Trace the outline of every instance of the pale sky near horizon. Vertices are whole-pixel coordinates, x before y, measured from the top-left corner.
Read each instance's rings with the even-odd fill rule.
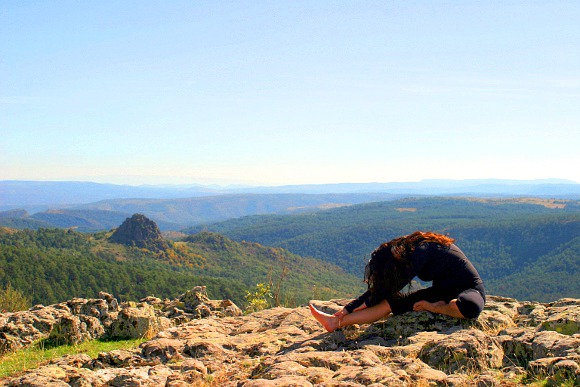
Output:
[[[0,1],[0,180],[77,180],[127,184],[174,183],[282,185],[287,184],[414,181],[429,179],[505,178],[510,179],[562,178],[580,182],[580,1],[108,1]]]

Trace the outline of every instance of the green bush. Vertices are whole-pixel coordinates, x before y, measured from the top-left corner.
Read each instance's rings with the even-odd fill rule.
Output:
[[[30,299],[17,289],[13,288],[9,282],[6,287],[0,290],[0,309],[2,313],[9,312],[13,312],[25,310],[29,309],[31,305]]]
[[[255,292],[250,292],[248,291],[245,297],[248,303],[245,309],[246,313],[250,313],[266,309],[270,307],[270,301],[273,297],[270,286],[267,284],[261,283],[257,283]]]

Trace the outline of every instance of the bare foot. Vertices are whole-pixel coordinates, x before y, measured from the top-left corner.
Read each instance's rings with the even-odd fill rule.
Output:
[[[309,304],[310,310],[313,316],[328,332],[332,332],[338,328],[339,322],[339,318],[336,316],[330,315],[326,313],[320,311],[316,309],[313,305]]]
[[[413,307],[414,312],[415,311],[428,311],[434,313],[441,313],[440,309],[446,305],[448,304],[444,301],[440,301],[433,303],[423,300],[416,302]]]

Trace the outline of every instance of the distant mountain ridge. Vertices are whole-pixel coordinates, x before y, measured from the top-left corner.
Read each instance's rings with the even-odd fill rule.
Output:
[[[204,229],[208,224],[258,215],[285,215],[305,213],[310,214],[320,211],[369,203],[399,201],[414,197],[435,200],[438,196],[408,196],[383,193],[371,194],[253,194],[225,195],[180,199],[126,199],[108,200],[79,206],[72,208],[57,209],[40,212],[31,215],[25,210],[16,210],[0,211],[0,226],[22,229],[55,228],[70,228],[83,232],[94,232],[115,228],[125,219],[136,213],[140,213],[155,221],[162,231],[177,231],[188,228]],[[545,207],[566,207],[575,206],[577,201],[564,199],[520,198],[502,198],[484,199],[466,196],[455,198],[468,205],[483,200],[493,203],[504,204],[534,205],[538,208]]]
[[[130,213],[105,210],[63,209],[51,210],[36,213],[31,215],[25,210],[12,210],[0,212],[0,226],[8,227],[18,229],[61,228],[73,229],[83,232],[90,232],[108,230],[116,227],[125,219],[130,216]],[[183,226],[171,223],[160,221],[159,226],[165,230],[177,230]]]
[[[48,210],[31,215],[25,210],[11,210],[0,212],[0,225],[15,228],[30,228],[35,229],[42,227],[73,228],[85,232],[105,230],[115,227],[126,218],[135,213],[141,213],[154,220],[162,230],[178,230],[186,227],[252,215],[301,213],[354,204],[395,199],[399,196],[385,193],[376,194],[328,194],[324,195],[304,194],[237,194],[175,199],[124,199],[106,200],[68,208]]]
[[[408,197],[443,196],[450,197],[515,198],[528,197],[570,200],[580,199],[580,184],[565,180],[552,179],[524,181],[489,179],[485,180],[426,180],[419,182],[400,183],[330,184],[268,187],[150,186],[130,186],[77,182],[40,182],[0,181],[0,225],[21,229],[25,228],[36,229],[43,227],[72,228],[85,232],[91,232],[111,229],[133,214],[140,213],[154,220],[162,231],[175,230],[247,216],[275,214],[292,214],[366,203],[396,200]]]
[[[165,199],[186,198],[232,194],[298,193],[307,194],[372,193],[378,193],[402,195],[456,195],[535,196],[576,199],[580,199],[580,184],[569,180],[557,179],[523,180],[489,179],[445,180],[430,179],[416,182],[364,183],[315,184],[305,185],[226,187],[195,185],[144,185],[140,186],[105,184],[90,182],[62,181],[22,181],[8,180],[0,181],[0,211],[23,208],[31,212],[44,211],[51,208],[62,208],[105,200],[137,198],[142,199]]]
[[[467,179],[461,180],[439,179],[425,179],[418,182],[358,183],[319,184],[303,185],[289,185],[274,187],[255,187],[256,192],[273,192],[334,193],[386,192],[396,194],[415,194],[428,195],[451,194],[474,194],[491,193],[497,195],[523,195],[536,193],[540,195],[547,194],[557,195],[580,194],[580,184],[570,180],[560,179],[519,180],[501,179]]]
[[[400,197],[386,193],[366,194],[300,194],[233,194],[190,198],[168,199],[127,199],[109,200],[77,206],[77,210],[101,211],[106,210],[128,213],[143,213],[157,222],[161,222],[185,225],[196,225],[252,215],[273,214],[287,214],[314,211],[330,208],[363,203],[396,199]]]
[[[107,184],[88,182],[64,181],[0,181],[0,210],[19,208],[24,208],[31,212],[41,211],[51,208],[56,208],[94,202],[108,199],[131,198],[169,198],[214,195],[219,192],[208,187],[191,185],[187,186],[138,186]]]

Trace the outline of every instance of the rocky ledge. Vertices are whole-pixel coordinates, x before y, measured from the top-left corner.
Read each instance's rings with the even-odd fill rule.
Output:
[[[163,300],[150,296],[136,302],[119,303],[111,294],[101,292],[98,299],[75,298],[69,301],[49,306],[37,305],[27,311],[8,313],[0,315],[0,355],[30,346],[39,341],[47,341],[53,344],[77,344],[83,341],[94,339],[137,338],[151,338],[164,329],[180,325],[191,320],[207,317],[241,316],[242,311],[229,300],[217,301],[208,299],[205,287],[197,286],[173,300]]]
[[[522,302],[512,299],[491,296],[479,320],[459,320],[425,312],[414,312],[388,318],[375,324],[356,326],[327,334],[311,316],[307,307],[268,309],[248,315],[235,316],[224,311],[232,305],[222,308],[197,305],[198,313],[171,320],[174,326],[161,330],[137,349],[110,351],[92,359],[83,354],[60,358],[42,367],[0,382],[4,386],[235,386],[244,387],[267,386],[439,386],[515,386],[539,379],[547,379],[556,384],[564,381],[576,385],[580,383],[580,299],[564,299],[551,303]],[[156,305],[155,310],[165,313],[179,306],[156,299],[147,299],[142,305]],[[347,300],[314,303],[318,308],[330,312],[338,310]],[[195,299],[199,299],[201,292],[188,292]],[[213,301],[214,305],[220,305],[221,301]]]

